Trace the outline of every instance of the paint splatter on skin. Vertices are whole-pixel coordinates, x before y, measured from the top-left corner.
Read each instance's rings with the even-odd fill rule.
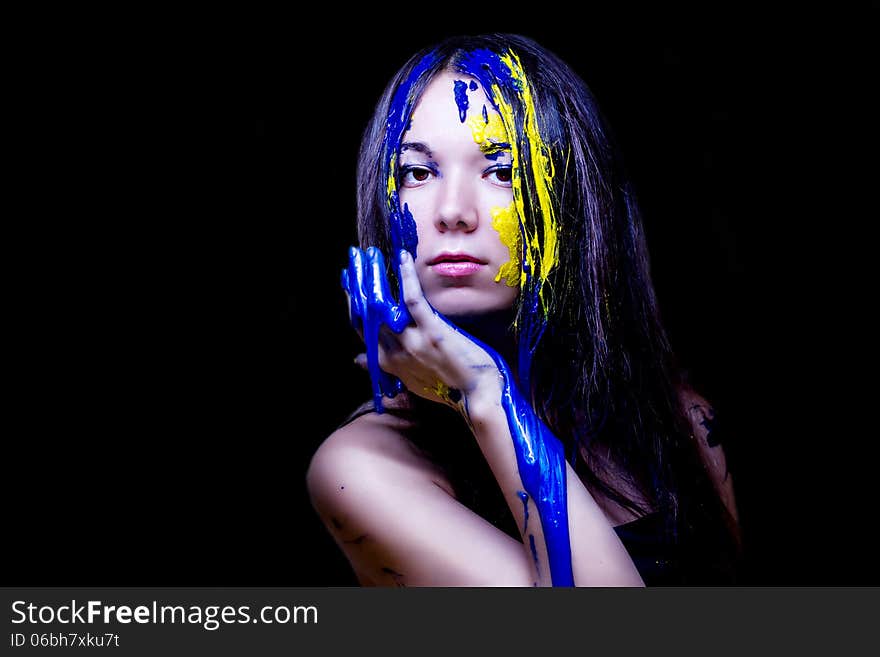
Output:
[[[367,534],[364,534],[354,539],[350,540],[343,540],[343,543],[347,544],[360,545],[369,538]]]
[[[537,574],[540,578],[540,569],[538,556],[535,542],[534,535],[529,534],[529,542],[531,551]]]
[[[711,448],[721,445],[725,442],[724,437],[723,426],[718,423],[716,414],[714,408],[708,408],[700,404],[691,406],[690,411],[697,410],[702,418],[700,425],[704,427],[707,431],[705,438],[707,445]],[[725,458],[725,470],[724,481],[726,481],[730,473],[727,467]]]
[[[393,569],[386,567],[382,567],[382,572],[387,574],[391,576],[394,582],[395,586],[400,587],[407,587],[403,581],[404,575],[393,570]]]
[[[518,491],[517,496],[519,497],[523,504],[524,520],[523,533],[527,532],[528,522],[528,495],[522,491]]]
[[[438,380],[433,387],[429,388],[428,387],[424,388],[424,392],[432,393],[448,404],[454,406],[455,406],[462,396],[457,389],[451,388],[446,384]]]
[[[699,424],[707,429],[706,441],[709,447],[714,447],[721,444],[721,438],[715,430],[717,428],[715,412],[712,408],[706,409],[701,405],[693,405],[690,410],[698,410],[703,418]]]
[[[468,85],[463,81],[457,79],[454,83],[454,97],[458,108],[460,121],[464,124],[467,114],[467,110],[469,104],[467,94]]]
[[[478,144],[482,153],[490,159],[497,159],[499,155],[503,154],[509,151],[511,147],[509,142],[508,135],[501,117],[496,111],[489,115],[481,115],[473,116],[467,120],[467,125],[471,130],[474,141]]]
[[[542,234],[540,238],[536,232],[523,225],[523,230],[526,237],[525,259],[538,287],[546,281],[551,270],[558,264],[557,241],[557,226],[551,196],[552,184],[555,173],[550,147],[542,140],[537,122],[537,114],[530,86],[517,55],[511,51],[501,56],[484,49],[478,49],[468,54],[463,60],[460,70],[473,76],[480,82],[495,110],[499,114],[504,126],[509,126],[512,133],[516,124],[516,114],[513,104],[507,100],[502,92],[502,87],[515,96],[523,111],[522,126],[524,139],[522,145],[513,139],[510,143],[514,167],[513,188],[517,212],[520,218],[526,217],[520,167],[528,166],[535,182],[534,198],[531,209],[535,220],[541,222]],[[525,270],[521,282],[522,287],[526,284]]]
[[[501,242],[508,248],[509,260],[501,266],[494,280],[499,283],[503,278],[509,287],[517,287],[520,283],[522,241],[520,223],[515,210],[515,206],[513,201],[507,208],[495,207],[490,210],[492,218],[492,227],[498,232]]]

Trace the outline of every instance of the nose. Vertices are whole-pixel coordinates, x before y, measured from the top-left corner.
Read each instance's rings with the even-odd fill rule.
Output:
[[[479,222],[473,187],[467,182],[461,174],[451,174],[445,178],[435,223],[440,232],[446,232],[452,230],[462,230],[469,233],[477,229]]]

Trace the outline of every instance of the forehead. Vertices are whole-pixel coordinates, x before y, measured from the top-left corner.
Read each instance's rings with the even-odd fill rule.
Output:
[[[416,132],[429,127],[429,123],[446,122],[466,123],[462,120],[462,113],[468,118],[482,113],[484,105],[488,112],[496,112],[478,80],[464,73],[444,71],[435,77],[424,90],[413,111],[410,132]]]

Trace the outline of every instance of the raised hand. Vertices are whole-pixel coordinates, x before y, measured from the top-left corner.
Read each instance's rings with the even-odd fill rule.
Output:
[[[365,341],[367,363],[372,385],[376,412],[383,413],[382,396],[395,397],[403,388],[401,381],[380,369],[378,351],[380,330],[382,323],[397,333],[402,332],[411,319],[405,307],[396,304],[392,298],[385,273],[384,259],[380,251],[374,247],[368,247],[366,254],[355,246],[349,249],[349,264],[347,269],[342,271],[342,285],[349,298],[351,323]]]

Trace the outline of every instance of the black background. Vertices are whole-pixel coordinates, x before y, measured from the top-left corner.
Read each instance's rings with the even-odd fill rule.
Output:
[[[4,583],[19,585],[352,585],[356,580],[308,503],[303,474],[316,447],[369,392],[368,377],[351,363],[360,346],[347,324],[338,278],[347,245],[355,243],[355,159],[361,134],[387,80],[412,52],[448,34],[497,30],[529,35],[570,63],[590,85],[617,136],[642,200],[657,293],[673,345],[731,431],[728,451],[749,551],[748,584],[878,584],[870,533],[875,522],[876,436],[866,395],[872,368],[862,347],[874,296],[851,266],[872,263],[864,251],[874,219],[873,116],[866,103],[878,63],[863,34],[876,12],[853,16],[718,9],[706,12],[587,8],[582,17],[560,16],[502,22],[448,21],[407,8],[404,15],[370,24],[351,16],[268,16],[259,21],[159,20],[155,28],[124,20],[108,33],[80,35],[36,67],[30,84],[49,93],[34,108],[34,164],[24,264],[11,279],[25,306],[12,314],[17,340],[7,442]],[[430,9],[455,18],[456,8]]]

